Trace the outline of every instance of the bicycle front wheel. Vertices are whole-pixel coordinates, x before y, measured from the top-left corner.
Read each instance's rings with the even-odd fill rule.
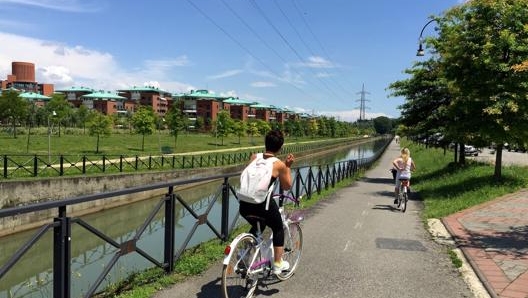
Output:
[[[299,223],[289,223],[288,228],[285,228],[285,236],[284,249],[283,260],[286,260],[290,265],[289,269],[277,275],[278,279],[283,280],[289,279],[292,276],[298,265],[301,257],[303,244],[303,240],[302,231]]]
[[[253,236],[247,235],[238,240],[236,243],[232,243],[231,246],[232,253],[227,265],[223,265],[221,285],[221,290],[224,298],[232,298],[251,297],[257,285],[257,276],[254,276],[250,273],[251,263],[254,258],[254,254],[256,250],[256,240]]]

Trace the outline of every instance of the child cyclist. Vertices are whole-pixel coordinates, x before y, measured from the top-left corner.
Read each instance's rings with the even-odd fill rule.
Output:
[[[393,161],[392,166],[397,170],[395,182],[395,197],[394,204],[397,204],[397,199],[399,194],[399,190],[401,182],[400,179],[405,179],[409,180],[409,186],[410,184],[411,174],[416,168],[415,164],[410,155],[410,150],[406,147],[401,149],[400,156]]]

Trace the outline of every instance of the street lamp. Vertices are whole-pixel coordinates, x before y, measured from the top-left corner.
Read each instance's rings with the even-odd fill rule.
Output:
[[[423,27],[420,33],[419,38],[419,48],[418,48],[416,56],[424,56],[423,42],[423,38],[422,36],[425,29],[428,25],[434,21],[436,21],[436,19],[432,19],[426,23]]]
[[[158,141],[161,155],[163,152],[161,142],[161,129],[162,125],[164,127],[165,120],[164,118],[160,118],[162,119],[158,120]]]
[[[51,163],[51,131],[50,120],[50,116],[55,116],[57,115],[55,111],[52,111],[52,113],[48,115],[47,119],[48,129],[48,163]]]

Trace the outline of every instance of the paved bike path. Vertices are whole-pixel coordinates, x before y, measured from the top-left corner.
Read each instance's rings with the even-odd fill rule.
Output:
[[[410,200],[407,213],[402,213],[393,207],[393,184],[389,170],[391,161],[399,154],[399,145],[392,143],[374,168],[366,172],[364,178],[340,190],[308,211],[303,225],[304,245],[302,259],[297,271],[292,278],[284,282],[268,283],[266,287],[260,287],[254,297],[294,298],[347,297],[397,297],[438,298],[475,297],[449,259],[444,246],[432,240],[419,216],[422,206],[420,201]],[[220,297],[221,262],[219,261],[203,274],[159,292],[154,297],[160,298],[171,297]]]

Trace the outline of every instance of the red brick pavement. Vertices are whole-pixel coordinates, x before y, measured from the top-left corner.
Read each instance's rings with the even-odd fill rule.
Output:
[[[482,282],[492,297],[509,298],[528,298],[528,190],[523,190],[465,210],[443,218],[442,221],[461,249]]]

